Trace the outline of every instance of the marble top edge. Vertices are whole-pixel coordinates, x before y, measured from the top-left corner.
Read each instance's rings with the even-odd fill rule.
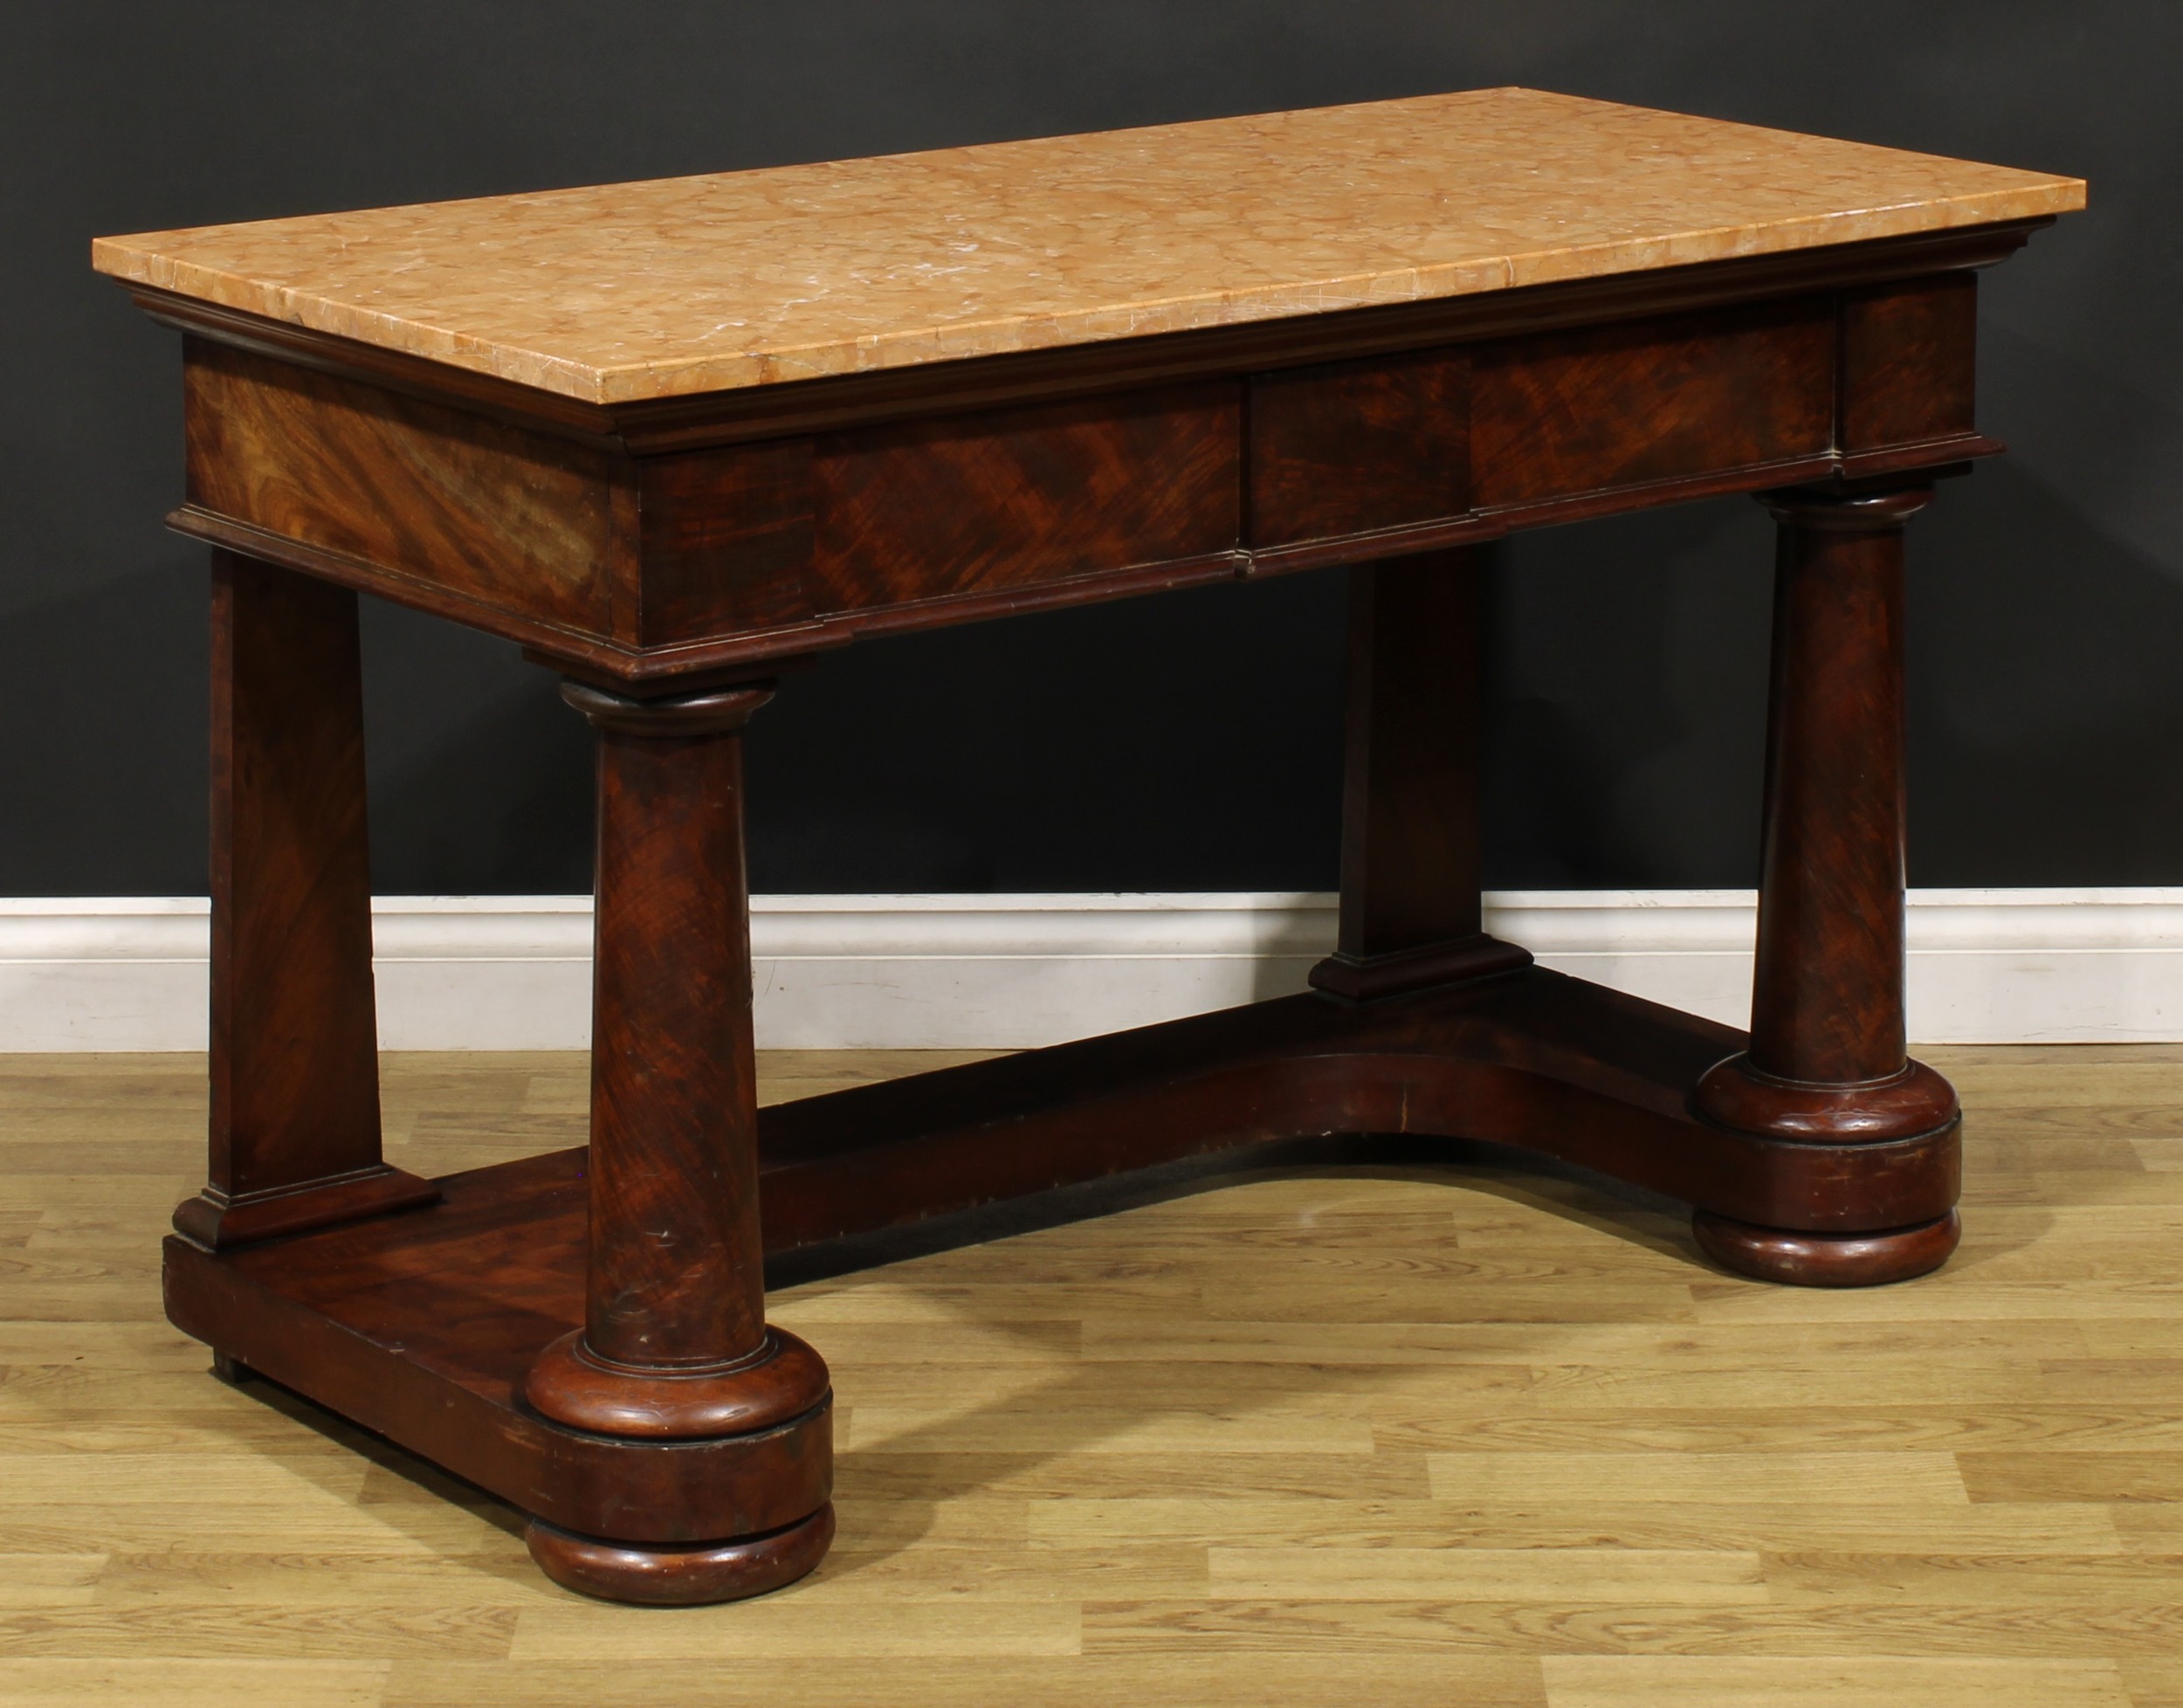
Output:
[[[2059,214],[2084,205],[2083,181],[1512,87],[729,173],[584,187],[100,238],[93,265],[121,279],[598,404],[622,403],[1636,272]]]

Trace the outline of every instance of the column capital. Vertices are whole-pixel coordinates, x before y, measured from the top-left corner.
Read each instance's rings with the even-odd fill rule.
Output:
[[[770,681],[747,683],[699,692],[654,699],[637,699],[616,694],[575,679],[562,680],[561,698],[602,731],[660,740],[671,740],[727,733],[741,728],[754,713],[773,697],[775,685]]]
[[[1900,527],[1932,499],[1933,489],[1929,479],[1892,487],[1819,486],[1771,489],[1753,495],[1780,521],[1802,528],[1851,532],[1874,532]]]

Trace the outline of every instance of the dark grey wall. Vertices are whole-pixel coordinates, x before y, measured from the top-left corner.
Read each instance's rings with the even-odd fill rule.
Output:
[[[2015,455],[1951,486],[1913,534],[1913,879],[1923,884],[2183,883],[2183,334],[2179,335],[2183,10],[2161,0],[814,0],[760,4],[545,1],[72,4],[14,8],[0,31],[0,378],[6,403],[0,591],[0,893],[200,892],[204,885],[203,553],[159,527],[179,491],[178,344],[86,268],[93,234],[946,145],[1512,82],[2089,176],[2093,207],[1987,279],[1981,420]],[[857,646],[790,684],[752,737],[754,881],[763,890],[1329,886],[1334,866],[1340,577],[1337,572]],[[1501,885],[1741,884],[1753,876],[1770,545],[1763,517],[1741,500],[1530,535],[1498,551],[1489,878]],[[500,644],[366,602],[376,881],[382,892],[568,891],[589,886],[587,739],[546,678]]]

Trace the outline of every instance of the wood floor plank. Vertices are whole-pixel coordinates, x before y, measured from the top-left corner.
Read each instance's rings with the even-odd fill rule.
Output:
[[[807,1582],[753,1604],[659,1614],[580,1601],[543,1583],[502,1505],[265,1383],[227,1388],[159,1315],[157,1243],[174,1200],[194,1188],[205,1114],[198,1057],[0,1057],[0,1701],[420,1708],[679,1702],[931,1705],[1477,1705],[1478,1708],[2183,1707],[2183,1045],[1933,1050],[1968,1109],[1966,1245],[1939,1276],[1870,1292],[1798,1292],[1730,1278],[1698,1259],[1678,1216],[1567,1178],[1412,1165],[1240,1174],[1110,1216],[811,1281],[774,1294],[768,1311],[829,1357],[841,1408],[836,1552]],[[390,1155],[430,1174],[580,1142],[589,1092],[582,1055],[387,1056],[382,1059]],[[768,1099],[878,1080],[977,1053],[798,1053],[761,1064]]]
[[[403,1654],[499,1657],[507,1654],[517,1615],[506,1607],[441,1601],[430,1606],[383,1608],[366,1599],[257,1602],[219,1594],[215,1584],[189,1599],[166,1598],[139,1604],[112,1606],[94,1602],[56,1608],[0,1608],[0,1658],[165,1655],[183,1658],[232,1658],[244,1660],[383,1659]]]
[[[313,1708],[379,1708],[393,1662],[382,1659],[355,1661],[159,1657],[35,1658],[0,1656],[0,1700],[13,1708],[78,1708],[90,1703],[124,1703],[146,1708],[234,1708],[238,1703],[308,1704]]]
[[[1745,1503],[1683,1505],[1622,1500],[1610,1492],[1577,1511],[1433,1500],[1375,1501],[1283,1497],[1041,1500],[1025,1505],[1025,1534],[1033,1546],[1193,1539],[1213,1547],[1244,1546],[1550,1549],[1617,1546],[1639,1550],[1725,1550],[1764,1553],[1912,1553],[1921,1549],[2027,1558],[2052,1554],[2076,1557],[2124,1552],[2126,1545],[2113,1509],[2088,1505],[1873,1507]],[[2183,1536],[2182,1524],[2174,1533],[2132,1532],[2161,1550]]]
[[[1642,1601],[1711,1606],[1763,1603],[1771,1599],[1768,1578],[1756,1553],[1710,1549],[1665,1550],[1622,1547],[1421,1547],[1393,1546],[1215,1547],[1208,1559],[1212,1597],[1250,1601],[1537,1601],[1567,1605]]]
[[[641,1665],[571,1658],[494,1664],[406,1660],[396,1662],[385,1685],[384,1708],[479,1708],[480,1704],[513,1701],[532,1708],[658,1708],[660,1704],[730,1705],[732,1708],[834,1708],[871,1704],[891,1708],[963,1708],[963,1705],[1036,1705],[1037,1708],[1113,1708],[1129,1703],[1189,1705],[1189,1708],[1546,1708],[1538,1661],[1528,1656],[1392,1656],[1367,1670],[1345,1659],[1298,1654],[1265,1656],[1166,1656],[1153,1668],[1126,1656],[919,1658],[912,1663],[888,1663],[855,1656],[835,1659],[775,1656],[751,1673],[706,1661],[660,1658]]]
[[[1832,1660],[1816,1664],[1808,1660],[1547,1656],[1543,1666],[1548,1708],[1656,1708],[1670,1702],[1684,1708],[1896,1708],[1913,1704],[1918,1708],[2133,1708],[2119,1670],[2109,1662],[2015,1660],[1925,1660],[1897,1657]]]
[[[1952,1451],[2037,1447],[2159,1450],[2183,1447],[2183,1415],[2125,1400],[2103,1406],[2019,1403],[1963,1409],[1952,1406],[1731,1406],[1699,1410],[1677,1408],[1484,1411],[1465,1408],[1456,1402],[1406,1416],[1380,1416],[1376,1437],[1384,1447],[1408,1450],[1721,1452],[1915,1450]]]
[[[1086,1603],[1083,1638],[1087,1654],[1136,1655],[1148,1663],[1180,1653],[1222,1652],[1260,1656],[1298,1650],[1347,1653],[1366,1667],[1383,1654],[1664,1655],[1759,1658],[1866,1659],[1877,1655],[1970,1659],[2062,1659],[2168,1663],[2183,1649],[2183,1608],[2174,1602],[1997,1606],[1976,1604],[1901,1608],[1884,1599],[1841,1602],[1821,1608],[1719,1607],[1625,1602],[1608,1608],[1532,1601],[1492,1603],[1430,1599],[1403,1601],[1147,1601]]]
[[[1867,1505],[1952,1506],[1968,1500],[1955,1455],[1898,1450],[1891,1452],[1439,1452],[1427,1456],[1432,1492],[1437,1499],[1471,1504],[1516,1499],[1532,1505],[1594,1504],[1609,1491],[1617,1501],[1656,1501],[1690,1505],[1800,1502],[1829,1507]]]
[[[520,1616],[512,1652],[515,1660],[612,1659],[648,1663],[660,1660],[840,1659],[851,1656],[876,1660],[1075,1655],[1081,1647],[1080,1613],[1075,1600],[916,1599],[905,1595],[850,1606],[808,1584],[740,1607],[684,1610],[666,1618],[632,1619],[630,1609],[565,1598],[551,1607],[526,1609]]]
[[[1777,1605],[1828,1605],[1883,1584],[1901,1603],[1945,1605],[1987,1600],[1999,1604],[2156,1602],[2174,1597],[2183,1587],[2183,1553],[2020,1554],[2003,1551],[1966,1553],[1930,1549],[1918,1552],[1833,1551],[1771,1553],[1765,1557],[1763,1576]]]
[[[1007,1450],[976,1454],[898,1450],[875,1454],[847,1453],[837,1459],[836,1505],[848,1498],[950,1500],[968,1494],[1006,1494],[1026,1499],[1123,1498],[1176,1495],[1263,1497],[1292,1495],[1347,1500],[1424,1498],[1430,1491],[1424,1455],[1378,1451],[1339,1455],[1260,1452],[1225,1455],[1191,1451],[1124,1451],[1109,1450],[1095,1453],[1044,1453]]]
[[[1966,1487],[1975,1500],[2062,1499],[2126,1502],[2153,1501],[2183,1503],[2183,1452],[2114,1451],[1967,1452],[1959,1456]]]
[[[2183,1708],[2183,1666],[2172,1656],[2163,1660],[2143,1660],[2126,1656],[2118,1664],[2118,1672],[2124,1683],[2131,1708]]]

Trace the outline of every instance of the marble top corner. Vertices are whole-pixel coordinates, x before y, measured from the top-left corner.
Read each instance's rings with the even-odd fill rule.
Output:
[[[1505,88],[897,155],[100,238],[93,265],[117,278],[596,403],[616,403],[1651,269],[2066,212],[2084,204],[2082,181],[1523,89]]]

